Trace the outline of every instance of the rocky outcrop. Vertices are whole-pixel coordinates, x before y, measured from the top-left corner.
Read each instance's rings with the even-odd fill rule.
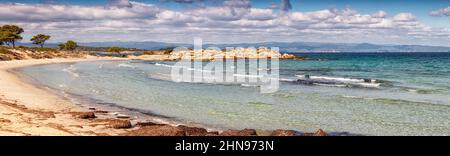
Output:
[[[304,57],[300,57],[290,54],[282,54],[280,57],[280,59],[291,60],[305,60],[305,58]]]
[[[190,127],[181,125],[177,127],[181,128],[184,132],[185,130],[186,136],[206,136],[208,133],[206,129],[202,128],[194,127]]]
[[[132,124],[131,124],[130,120],[125,120],[115,119],[111,119],[109,122],[109,126],[115,129],[125,129],[132,128]]]
[[[321,129],[320,128],[317,132],[313,133],[304,133],[303,136],[328,136],[328,134],[324,131]]]
[[[190,49],[178,50],[171,52],[169,59],[172,60],[211,60],[234,59],[268,59],[275,58],[284,59],[299,60],[303,60],[304,58],[289,54],[281,54],[280,52],[266,48],[260,48],[256,49],[248,48],[237,48],[239,49],[223,50],[210,50],[212,49],[194,50]]]

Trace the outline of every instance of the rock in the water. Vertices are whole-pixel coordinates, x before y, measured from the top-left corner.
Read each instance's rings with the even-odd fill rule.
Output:
[[[307,136],[328,136],[328,134],[324,131],[321,129],[320,128],[317,132],[313,133],[305,133],[302,135]]]
[[[119,129],[127,129],[132,127],[132,125],[130,121],[128,120],[111,120],[109,123],[112,128]]]
[[[271,136],[296,136],[297,132],[292,130],[284,130],[278,129],[280,130],[276,130],[271,133]]]
[[[186,134],[184,130],[178,127],[176,127],[168,125],[164,125],[162,126],[150,126],[142,127],[139,129],[131,131],[124,135],[133,136],[186,136]]]
[[[135,125],[140,127],[153,126],[162,126],[167,124],[160,124],[152,122],[139,122]]]
[[[93,112],[72,112],[71,114],[74,116],[78,117],[76,118],[85,119],[91,119],[96,118],[95,113]]]
[[[224,136],[255,136],[257,135],[256,130],[252,129],[245,129],[243,130],[230,130],[224,131],[219,135]]]
[[[178,127],[184,130],[186,134],[186,136],[205,136],[207,134],[207,130],[203,128],[194,127],[190,127],[181,125],[179,126]]]

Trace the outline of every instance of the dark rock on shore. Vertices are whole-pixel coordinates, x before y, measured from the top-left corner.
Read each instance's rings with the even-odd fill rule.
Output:
[[[95,112],[71,112],[72,115],[78,118],[83,119],[92,119],[96,118],[95,114],[93,113]]]
[[[255,136],[257,135],[256,130],[252,129],[245,129],[243,130],[230,130],[224,131],[219,135],[224,136]]]
[[[303,136],[328,136],[328,134],[324,131],[321,129],[320,128],[317,132],[313,133],[304,133]]]
[[[148,126],[142,127],[136,130],[131,131],[124,135],[131,136],[186,136],[186,135],[185,131],[181,128],[168,125],[158,126],[160,125],[157,125],[153,126]]]
[[[271,136],[296,136],[297,134],[297,132],[292,130],[283,130],[279,129],[274,131],[271,133]]]
[[[206,129],[202,128],[194,127],[190,127],[181,125],[179,126],[178,127],[185,131],[187,137],[188,136],[206,136],[208,133]]]
[[[132,128],[132,125],[130,121],[128,120],[123,120],[117,119],[115,120],[111,120],[109,123],[112,128],[119,129],[125,129]]]

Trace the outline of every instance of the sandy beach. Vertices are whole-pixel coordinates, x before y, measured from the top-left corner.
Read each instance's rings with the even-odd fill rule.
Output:
[[[20,73],[15,70],[23,67],[47,64],[60,63],[66,63],[86,61],[115,60],[130,60],[130,58],[104,57],[87,56],[86,58],[73,58],[37,59],[4,61],[0,62],[0,136],[215,136],[219,135],[224,136],[245,136],[268,135],[283,136],[306,135],[323,136],[327,134],[321,130],[314,133],[308,133],[300,134],[295,131],[289,130],[280,130],[270,131],[249,129],[239,130],[226,130],[208,129],[201,125],[193,123],[185,124],[174,121],[167,121],[163,118],[132,111],[134,115],[118,114],[122,108],[108,108],[101,106],[84,105],[75,103],[68,98],[54,93],[51,89],[41,86],[33,84],[31,79]],[[151,60],[164,60],[167,56],[156,56]],[[125,117],[120,117],[120,115],[125,115]]]
[[[73,117],[73,112],[79,112],[88,111],[86,109],[73,104],[69,100],[53,94],[45,90],[36,87],[26,82],[11,70],[11,69],[42,64],[76,62],[81,61],[110,60],[114,58],[107,58],[90,57],[79,59],[42,59],[5,61],[0,63],[0,135],[43,135],[47,136],[60,135],[116,135],[126,132],[122,130],[110,128],[98,121],[92,120],[85,120]]]

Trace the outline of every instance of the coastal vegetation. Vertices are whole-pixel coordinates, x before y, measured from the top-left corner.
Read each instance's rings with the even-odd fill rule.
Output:
[[[119,46],[114,46],[109,48],[108,47],[107,52],[118,53],[122,52],[127,50],[127,48],[117,47]]]
[[[66,43],[62,43],[58,45],[59,49],[62,50],[68,50],[72,51],[76,50],[77,46],[78,48],[78,43],[72,40],[68,40]]]
[[[29,40],[33,42],[31,43],[38,45],[42,48],[43,48],[45,42],[50,39],[51,36],[43,34],[39,34],[35,36],[34,36]]]
[[[18,26],[14,25],[4,25],[0,27],[0,45],[1,45],[5,44],[10,46],[15,47],[16,42],[23,39],[21,35],[24,31],[24,29]]]

